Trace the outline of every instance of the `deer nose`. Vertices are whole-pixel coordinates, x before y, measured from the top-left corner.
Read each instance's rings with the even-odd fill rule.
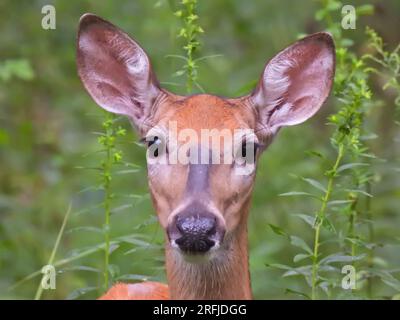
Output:
[[[207,217],[196,215],[198,216],[191,216],[182,218],[178,217],[176,224],[179,231],[184,235],[210,235],[215,232],[216,228],[216,218],[212,217]]]
[[[174,225],[170,228],[169,233],[170,240],[174,240],[175,244],[185,253],[192,254],[203,254],[210,250],[217,242],[221,240],[221,232],[218,227],[217,219],[213,215],[205,213],[205,214],[188,214],[177,215]]]
[[[182,236],[175,240],[175,241],[182,251],[186,252],[201,253],[207,252],[215,243],[215,241],[209,238],[216,232],[216,219],[207,217],[195,216],[191,216],[183,218],[178,218],[176,224],[177,228]]]

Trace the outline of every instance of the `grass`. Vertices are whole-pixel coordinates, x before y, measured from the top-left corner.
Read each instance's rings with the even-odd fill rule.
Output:
[[[72,205],[70,204],[64,218],[57,237],[52,251],[49,259],[47,265],[53,265],[56,254],[60,244],[61,240],[63,234],[69,218],[71,213]],[[41,297],[43,292],[43,286],[42,282],[44,278],[43,277],[39,284],[35,295],[35,300],[40,300]]]
[[[392,12],[399,12],[397,1],[385,1],[381,15],[357,18],[357,30],[343,31],[340,27],[340,1],[314,1],[307,5],[291,1],[273,2],[232,0],[228,2],[160,1],[157,6],[151,1],[124,1],[125,13],[111,4],[95,5],[92,11],[119,25],[141,43],[150,55],[160,80],[183,79],[178,94],[206,91],[225,96],[250,93],[266,60],[295,39],[298,33],[328,30],[334,35],[337,48],[337,70],[334,92],[321,112],[301,127],[282,129],[277,140],[260,160],[249,225],[250,265],[255,298],[348,299],[397,299],[400,291],[398,250],[399,152],[398,138],[399,108],[399,48],[394,31],[389,26]],[[3,57],[0,66],[0,81],[6,84],[0,93],[0,158],[3,169],[0,173],[0,298],[80,299],[96,298],[117,281],[165,280],[162,243],[163,236],[147,193],[144,150],[136,144],[127,121],[102,113],[85,93],[76,76],[74,45],[77,18],[86,8],[62,2],[63,22],[58,29],[45,35],[28,24],[21,24],[14,35],[15,21],[4,19],[0,24],[8,32],[1,42]],[[42,291],[36,284],[42,276],[41,267],[50,262],[57,268],[57,290]],[[14,2],[7,5],[11,17],[18,13],[23,21],[30,21],[37,11],[36,4]],[[341,289],[341,268],[348,263],[356,268],[357,288],[349,291]],[[63,227],[67,215],[63,209],[73,196],[74,210],[69,214],[68,225]],[[207,59],[215,52],[224,53],[224,59]],[[369,29],[365,37],[363,25],[367,23],[383,35]],[[358,12],[370,12],[370,8],[360,5]],[[163,59],[169,53],[179,53],[172,59]],[[90,133],[97,130],[97,141]],[[283,192],[290,197],[276,197]],[[88,112],[96,116],[83,116]]]
[[[315,233],[313,253],[312,260],[312,274],[311,295],[311,299],[314,300],[318,297],[317,293],[318,279],[318,265],[320,240],[320,236],[321,228],[326,218],[326,212],[327,206],[332,194],[334,183],[334,179],[337,175],[337,171],[342,160],[344,155],[344,145],[339,145],[337,157],[334,164],[332,168],[329,172],[329,177],[325,194],[322,200],[321,206],[315,218]]]

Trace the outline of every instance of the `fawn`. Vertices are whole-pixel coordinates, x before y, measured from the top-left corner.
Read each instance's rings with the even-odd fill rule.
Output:
[[[77,63],[79,75],[87,91],[98,105],[110,112],[127,116],[148,147],[147,156],[148,181],[153,204],[157,212],[159,222],[165,232],[165,249],[168,286],[157,282],[114,285],[101,299],[252,299],[248,261],[247,220],[258,158],[271,142],[281,127],[299,124],[310,118],[319,110],[331,91],[335,67],[335,48],[331,35],[323,32],[313,34],[294,43],[279,53],[266,64],[256,88],[248,95],[231,99],[205,94],[182,96],[167,91],[160,87],[147,55],[137,42],[112,24],[92,14],[86,14],[81,17],[77,42]],[[217,161],[226,154],[224,149],[217,151],[220,141],[204,148],[203,142],[190,142],[190,148],[183,153],[197,161],[200,155],[192,156],[197,149],[207,161],[172,162],[169,156],[176,149],[188,143],[186,138],[179,139],[169,131],[172,122],[178,134],[188,129],[198,134],[204,129],[210,130],[212,139],[223,130],[229,134],[239,129],[246,133],[236,137],[233,133],[232,158],[229,163]]]

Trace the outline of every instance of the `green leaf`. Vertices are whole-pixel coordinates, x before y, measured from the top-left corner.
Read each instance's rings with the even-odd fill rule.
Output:
[[[306,254],[300,253],[302,254],[298,254],[294,256],[293,261],[295,263],[296,263],[307,258],[311,257],[311,255],[310,254]]]
[[[285,290],[285,294],[292,294],[303,297],[309,300],[311,300],[310,296],[309,296],[306,294],[299,291],[294,290],[292,289],[286,288]]]
[[[300,248],[307,252],[311,255],[313,255],[313,253],[311,249],[304,240],[299,237],[295,236],[290,236],[291,242],[292,245]]]
[[[357,189],[345,189],[345,191],[349,192],[358,193],[362,194],[368,197],[372,197],[371,198],[374,196],[369,193],[363,190]]]
[[[180,55],[177,55],[172,54],[164,56],[167,58],[175,58],[184,60],[185,62],[188,61],[188,58],[184,56]]]
[[[331,285],[329,282],[325,281],[321,281],[318,285],[325,293],[329,298],[329,293],[330,293],[329,289]]]
[[[119,274],[120,273],[120,269],[118,265],[113,264],[109,264],[108,267],[108,271],[112,279],[116,278]]]
[[[127,243],[136,245],[137,246],[143,247],[147,247],[151,246],[151,243],[136,238],[130,237],[126,237],[120,240]]]
[[[183,11],[181,10],[177,10],[179,11],[174,12],[174,15],[178,17],[181,17],[183,15]]]
[[[288,192],[279,194],[279,196],[290,196],[305,195],[312,195],[312,194],[304,192],[296,191],[290,191],[292,192]]]
[[[98,233],[103,234],[103,229],[97,227],[87,226],[82,226],[78,227],[72,228],[66,231],[65,233],[68,234],[75,232],[81,231],[90,232]]]
[[[194,60],[194,61],[199,62],[207,59],[219,57],[223,57],[225,55],[219,54],[215,54],[213,55],[209,55],[200,57]]]
[[[115,172],[115,174],[122,175],[124,175],[134,173],[140,172],[140,169],[128,169],[126,170],[120,170]]]
[[[323,265],[320,265],[318,269],[319,271],[324,272],[340,272],[338,268],[327,264]]]
[[[147,219],[145,220],[141,223],[133,227],[133,230],[138,230],[142,229],[147,226],[155,224],[158,222],[156,215],[152,215]]]
[[[282,277],[286,277],[299,275],[306,276],[310,276],[312,271],[312,266],[308,265],[306,266],[302,266],[297,268],[293,268],[285,272],[282,276]]]
[[[327,10],[331,11],[335,11],[341,8],[342,4],[340,1],[332,0],[331,0],[327,2],[327,7],[326,5]]]
[[[282,270],[290,270],[294,268],[291,267],[286,265],[280,264],[274,264],[276,263],[270,264],[266,263],[265,266],[268,267],[269,267]]]
[[[123,161],[122,160],[122,164],[127,167],[137,168],[141,168],[141,166],[131,162]]]
[[[120,276],[115,280],[122,281],[134,281],[132,280],[141,281],[147,281],[153,279],[153,277],[144,275],[136,274],[125,274]]]
[[[325,216],[322,220],[322,227],[323,227],[327,230],[331,232],[336,233],[336,230],[332,222],[326,217]]]
[[[349,163],[347,164],[342,165],[337,169],[337,173],[339,173],[346,170],[351,169],[356,167],[369,166],[369,164],[367,163]]]
[[[309,150],[305,152],[306,155],[313,156],[323,159],[325,159],[324,155],[321,153],[313,150]]]
[[[309,225],[314,228],[315,222],[315,216],[312,216],[304,214],[294,214],[294,216],[296,216],[303,220],[305,222]]]
[[[118,249],[120,245],[116,243],[115,244],[111,244],[109,248],[109,254],[113,253],[114,251]]]
[[[283,193],[278,195],[281,196],[307,196],[312,197],[316,199],[321,200],[321,198],[310,193],[298,191],[292,191],[290,192]]]
[[[400,292],[400,281],[394,277],[394,276],[387,272],[382,272],[381,274],[381,278],[382,282],[383,282],[397,291]]]
[[[352,203],[355,201],[353,200],[332,200],[334,201],[330,201],[327,203],[328,207],[337,206],[335,205],[347,204]]]
[[[124,255],[126,255],[138,252],[140,250],[160,250],[164,247],[160,245],[148,245],[150,246],[142,247],[136,247],[129,250],[125,252],[124,251]]]
[[[323,192],[326,193],[327,191],[325,187],[319,182],[313,179],[307,178],[302,178],[302,180],[306,182],[317,189],[318,189]]]
[[[76,265],[78,266],[73,266],[62,269],[57,272],[61,273],[73,271],[84,271],[97,273],[101,273],[102,271],[96,268],[95,268],[88,266],[80,265]]]
[[[366,257],[366,254],[362,254],[357,256],[353,256],[345,255],[338,253],[340,254],[333,254],[321,259],[320,263],[321,265],[339,262],[352,262],[361,260]]]
[[[124,205],[123,205],[116,207],[111,210],[111,214],[115,214],[125,210],[128,209],[129,209],[133,208],[133,204],[126,204]]]
[[[99,203],[99,204],[94,205],[84,209],[80,210],[76,212],[74,212],[74,215],[78,216],[80,215],[90,213],[88,214],[95,212],[96,209],[103,207],[104,204],[103,203]]]
[[[361,5],[357,7],[356,8],[356,14],[361,16],[362,15],[370,15],[374,14],[374,6],[370,4],[363,4],[365,5]]]
[[[383,247],[383,245],[379,243],[368,243],[364,241],[360,240],[362,239],[346,237],[345,239],[353,244],[357,245],[357,246],[365,248],[369,250],[375,249],[377,247]]]
[[[322,21],[325,17],[327,15],[327,11],[324,7],[323,9],[321,9],[317,11],[316,11],[315,15],[315,19],[318,21]]]
[[[268,223],[268,224],[272,230],[275,234],[289,237],[287,233],[281,228],[278,226]]]
[[[185,70],[180,70],[176,71],[173,75],[174,76],[181,76],[185,74]]]
[[[7,60],[2,64],[0,64],[0,77],[3,81],[7,81],[9,80],[14,76],[17,78],[24,80],[32,80],[34,77],[34,72],[28,60],[24,59],[9,59],[11,60]]]
[[[93,287],[94,286],[90,287],[86,287],[77,289],[73,291],[67,296],[66,300],[74,300],[90,292],[94,291],[98,289],[98,287]]]

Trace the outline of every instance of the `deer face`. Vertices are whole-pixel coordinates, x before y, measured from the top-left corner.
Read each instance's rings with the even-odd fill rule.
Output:
[[[147,146],[148,179],[152,197],[160,222],[166,233],[167,245],[191,262],[195,256],[206,260],[211,259],[222,250],[228,250],[240,229],[246,226],[247,212],[255,176],[257,160],[260,154],[268,145],[281,127],[298,124],[305,121],[317,112],[330,92],[334,71],[334,46],[330,35],[323,33],[314,34],[295,43],[275,56],[265,67],[257,87],[249,96],[233,99],[227,99],[205,94],[186,97],[173,94],[160,88],[150,64],[149,58],[138,44],[114,26],[98,17],[89,14],[82,17],[80,24],[77,47],[78,71],[84,86],[95,101],[106,110],[128,117]]]
[[[173,247],[186,255],[214,253],[224,244],[224,238],[229,239],[229,235],[233,234],[241,221],[246,218],[241,213],[243,207],[248,201],[254,181],[255,163],[260,143],[253,129],[256,123],[256,114],[240,100],[232,101],[209,95],[199,95],[188,97],[166,96],[161,100],[151,120],[155,125],[148,131],[145,139],[149,147],[147,152],[149,184],[154,204],[158,213],[160,222],[167,232],[168,240]]]

